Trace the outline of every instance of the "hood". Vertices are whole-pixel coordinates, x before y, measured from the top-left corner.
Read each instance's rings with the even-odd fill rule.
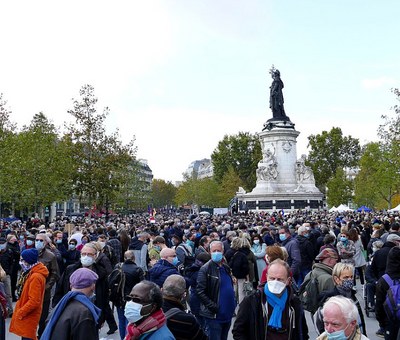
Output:
[[[33,273],[37,273],[42,275],[46,278],[48,277],[49,273],[48,269],[46,267],[43,263],[39,262],[38,264],[33,267],[32,266],[31,272]]]
[[[157,264],[152,267],[151,272],[151,277],[152,275],[154,279],[156,279],[162,275],[165,271],[170,270],[173,268],[177,268],[176,267],[166,260],[162,259],[160,259],[157,263]]]
[[[400,248],[396,246],[390,250],[390,251],[388,255],[387,262],[386,272],[392,279],[395,278],[400,278]]]
[[[248,248],[240,248],[239,251],[240,251],[246,255],[247,256],[250,252],[251,250]]]
[[[296,239],[300,245],[301,244],[302,244],[307,242],[308,238],[302,235],[298,235],[297,234]]]
[[[142,246],[143,247],[144,244],[145,243],[137,239],[137,237],[136,237],[134,238],[133,238],[130,245],[131,249],[136,250],[141,250]]]

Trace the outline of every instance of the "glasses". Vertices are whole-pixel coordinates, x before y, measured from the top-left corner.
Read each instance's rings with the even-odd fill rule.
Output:
[[[171,255],[166,257],[172,257],[173,258],[177,257],[177,255]]]
[[[96,255],[92,253],[81,253],[81,256],[86,256],[93,257]]]
[[[43,244],[44,240],[40,239],[37,239],[34,241],[38,242],[42,242]]]
[[[140,304],[146,303],[149,301],[143,301],[143,299],[139,297],[135,296],[134,296],[129,295],[125,296],[125,301],[129,302],[130,301]]]

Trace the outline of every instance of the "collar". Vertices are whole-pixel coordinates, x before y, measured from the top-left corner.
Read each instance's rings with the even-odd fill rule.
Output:
[[[164,300],[167,300],[174,304],[181,310],[185,310],[184,306],[183,305],[180,300],[174,297],[171,297],[163,295]]]

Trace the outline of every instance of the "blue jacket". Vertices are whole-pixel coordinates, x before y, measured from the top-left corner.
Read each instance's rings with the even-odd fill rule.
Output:
[[[176,267],[166,260],[162,259],[161,259],[149,270],[150,276],[150,281],[155,283],[161,288],[167,277],[174,274],[179,275],[180,275]]]
[[[168,328],[166,324],[157,330],[150,333],[147,333],[141,336],[138,340],[175,340],[175,338]]]

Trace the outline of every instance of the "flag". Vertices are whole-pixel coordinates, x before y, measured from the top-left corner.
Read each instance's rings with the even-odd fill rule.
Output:
[[[283,209],[278,213],[282,216],[284,215],[284,210]]]
[[[152,215],[152,211],[149,205],[148,206],[148,211],[150,215],[151,217]]]

